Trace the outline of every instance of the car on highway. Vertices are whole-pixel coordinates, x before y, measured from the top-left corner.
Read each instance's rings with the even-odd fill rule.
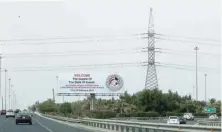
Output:
[[[185,118],[183,117],[179,117],[179,124],[186,124],[187,122]]]
[[[1,115],[6,115],[6,110],[1,110],[1,114],[0,112]]]
[[[184,113],[183,117],[187,120],[194,120],[194,117],[192,113]]]
[[[179,117],[175,116],[169,116],[168,121],[167,119],[167,124],[180,124]]]
[[[215,119],[219,119],[219,117],[215,114],[213,114],[209,116],[209,119],[214,120]]]
[[[25,112],[19,112],[16,117],[16,120],[15,121],[16,125],[20,123],[27,123],[31,125],[32,125],[32,118],[29,113]]]
[[[13,112],[16,114],[20,112],[20,111],[21,110],[17,109]]]
[[[15,118],[15,114],[13,110],[8,110],[6,113],[6,118],[11,117]]]

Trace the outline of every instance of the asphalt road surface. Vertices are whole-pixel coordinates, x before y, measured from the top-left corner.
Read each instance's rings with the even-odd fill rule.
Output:
[[[0,116],[0,132],[89,132],[91,131],[83,130],[82,129],[77,127],[73,127],[63,124],[46,119],[38,116],[34,116],[32,119],[33,123],[32,125],[25,124],[21,124],[17,125],[15,123],[15,119],[13,118],[5,118],[5,116]]]

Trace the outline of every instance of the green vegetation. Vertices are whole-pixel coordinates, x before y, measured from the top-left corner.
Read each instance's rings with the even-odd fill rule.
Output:
[[[144,90],[132,95],[131,95],[126,92],[118,99],[113,98],[108,100],[102,99],[96,99],[95,111],[89,111],[90,107],[89,98],[80,101],[72,102],[67,102],[60,104],[56,104],[50,99],[40,103],[39,108],[40,112],[76,118],[81,117],[103,118],[122,117],[153,117],[166,116],[175,115],[179,116],[186,112],[194,113],[195,116],[207,116],[207,114],[203,113],[204,108],[206,104],[206,102],[202,101],[196,101],[192,100],[191,95],[181,96],[176,92],[172,92],[170,89],[167,94],[158,89],[154,89],[152,90]],[[207,103],[208,107],[215,107],[219,116],[221,115],[221,101],[213,99],[210,99]],[[31,106],[30,108],[35,109]]]

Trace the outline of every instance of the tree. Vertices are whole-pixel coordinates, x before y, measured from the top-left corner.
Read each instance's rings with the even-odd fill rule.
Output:
[[[83,104],[81,101],[75,101],[77,102],[72,102],[71,104],[72,112],[74,115],[81,116],[81,112],[82,112],[81,108]]]
[[[215,103],[216,101],[216,99],[212,98],[209,100],[211,105]]]
[[[61,104],[59,109],[61,113],[62,113],[66,116],[72,112],[71,103],[65,102],[67,103],[63,103]]]
[[[95,99],[95,111],[90,111],[90,99],[89,97],[83,100],[68,103],[58,104],[60,103],[55,104],[51,99],[49,99],[41,103],[40,104],[40,112],[58,112],[58,113],[66,116],[71,113],[73,117],[80,117],[78,116],[85,117],[85,116],[92,117],[100,117],[104,118],[112,117],[116,114],[121,115],[121,117],[126,116],[155,116],[176,115],[178,116],[186,112],[190,112],[202,116],[206,115],[203,112],[205,106],[206,108],[206,102],[202,101],[193,101],[191,95],[182,96],[177,93],[170,90],[166,93],[164,93],[159,89],[147,89],[138,92],[132,95],[127,92],[127,91],[117,99],[111,98],[113,99]],[[217,101],[217,100],[213,98],[209,100],[208,107],[213,107],[217,109],[217,114],[221,115],[221,101]],[[32,106],[29,108],[32,109]]]
[[[42,102],[44,103],[40,103],[39,108],[40,112],[44,113],[49,112],[56,112],[56,105],[52,99],[47,99],[49,100]]]

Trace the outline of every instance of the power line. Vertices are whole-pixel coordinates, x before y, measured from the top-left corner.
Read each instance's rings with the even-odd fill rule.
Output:
[[[176,64],[168,63],[156,62],[156,65],[166,67],[164,66],[169,67],[170,67],[178,69],[184,69],[191,70],[195,70],[195,66],[188,65]],[[220,70],[219,69],[215,69],[201,66],[200,67],[199,66],[200,70],[205,71],[207,70],[216,72],[220,72]],[[142,67],[143,66],[147,66],[147,62],[141,62]]]
[[[77,50],[73,51],[59,52],[43,53],[45,52],[35,53],[25,53],[9,54],[2,54],[2,57],[5,58],[24,58],[35,57],[39,57],[56,56],[65,56],[82,55],[98,55],[115,54],[120,54],[137,53],[142,53],[142,49],[144,48],[133,48],[131,49],[120,49],[104,50]]]
[[[181,70],[194,71],[195,71],[195,69],[183,67],[171,66],[161,65],[157,64],[158,67],[168,68]],[[219,74],[220,74],[220,71],[210,70],[203,69],[199,69],[199,71],[202,71],[207,72],[205,71],[209,72],[213,72]]]
[[[99,39],[104,38],[111,38],[126,37],[138,37],[144,34],[142,33],[138,34],[140,33],[136,34],[124,34],[120,35],[122,34],[117,35],[101,36],[103,35],[93,36],[83,36],[67,37],[59,37],[43,38],[28,38],[12,39],[8,39],[0,40],[0,42],[20,42],[35,41],[50,41],[54,40],[52,41],[59,40],[71,40],[86,39],[96,39],[94,38],[98,39],[101,38]]]
[[[106,68],[112,68],[121,67],[119,68],[128,67],[140,67],[147,66],[148,64],[148,62],[126,62],[124,63],[115,63],[99,64],[81,65],[72,65],[60,66],[54,67],[50,66],[48,67],[44,66],[28,67],[21,67],[7,68],[10,71],[15,72],[32,71],[62,71],[66,70],[81,69],[89,69]],[[184,70],[195,71],[195,66],[183,65],[178,64],[162,63],[158,63],[158,61],[156,65],[159,67],[171,68],[175,69]],[[209,68],[200,66],[199,70],[202,71],[206,71],[211,72],[220,73],[220,70],[216,69]],[[4,71],[5,68],[2,68],[1,72],[5,72]]]
[[[163,66],[167,66],[181,68],[187,68],[193,70],[195,70],[195,66],[187,65],[176,64],[168,63],[160,63],[162,62],[158,63],[157,61],[157,64]],[[201,69],[201,70],[205,70],[216,71],[220,72],[220,70],[218,69],[209,68],[201,66],[197,67]]]
[[[194,55],[195,53],[196,52],[189,51],[185,51],[177,50],[169,49],[157,48],[161,51],[159,51],[160,53],[175,54],[187,54]],[[221,54],[207,53],[201,52],[203,53],[198,53],[198,55],[212,56],[216,56],[220,57],[221,55]]]
[[[25,46],[30,45],[50,45],[54,44],[52,45],[57,44],[74,44],[87,43],[91,43],[102,44],[99,42],[108,42],[123,41],[128,41],[133,38],[128,39],[130,38],[125,38],[123,39],[110,39],[98,40],[100,39],[94,40],[89,40],[73,41],[63,41],[55,42],[49,41],[51,42],[46,42],[30,43],[31,42],[27,43],[0,43],[0,45],[4,46],[15,45],[27,45]],[[140,38],[136,38],[135,40],[141,40]]]
[[[167,37],[173,37],[185,39],[195,40],[202,41],[208,41],[213,42],[220,43],[220,40],[213,39],[209,38],[201,38],[189,37],[179,36],[175,35],[163,34],[159,34],[159,35]]]
[[[95,68],[100,68],[104,67],[102,68],[108,67],[106,68],[115,67],[124,67],[139,66],[137,67],[141,66],[141,62],[126,62],[124,63],[112,63],[102,64],[98,64],[82,65],[69,65],[63,66],[51,67],[53,66],[49,67],[42,66],[30,67],[22,67],[18,68],[20,67],[14,68],[6,68],[9,69],[11,71],[54,71],[59,70],[76,69],[83,69],[90,68],[88,69]],[[2,72],[4,71],[3,69]]]
[[[156,39],[163,40],[171,41],[184,43],[188,43],[189,45],[189,43],[198,44],[212,46],[222,46],[220,44],[216,44],[207,42],[208,43],[204,42],[206,43],[193,41],[183,40],[178,39],[166,38],[156,37]]]

